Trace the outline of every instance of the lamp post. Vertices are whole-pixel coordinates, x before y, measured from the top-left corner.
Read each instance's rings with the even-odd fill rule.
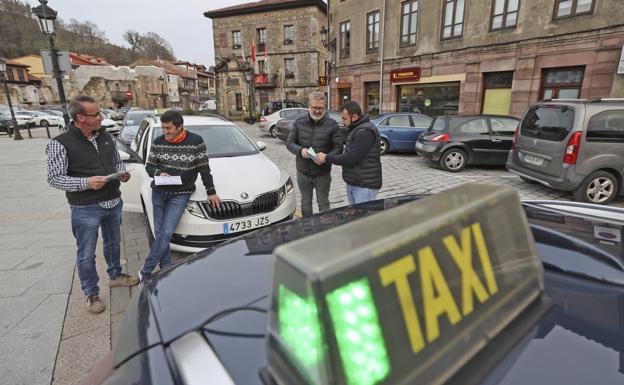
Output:
[[[14,131],[13,138],[15,140],[21,140],[23,139],[20,132],[14,112],[11,100],[7,82],[6,75],[7,68],[5,59],[0,58],[0,81],[2,82],[4,90],[7,100],[12,119],[13,133]]]
[[[246,79],[248,83],[249,93],[249,114],[248,123],[252,125],[255,121],[254,94],[253,80],[254,74],[253,67],[249,67],[244,73]]]
[[[58,12],[47,6],[48,0],[39,0],[40,5],[36,7],[32,8],[33,13],[37,16],[41,30],[48,40],[48,44],[53,68],[53,74],[57,84],[60,102],[66,127],[69,123],[69,116],[67,112],[67,106],[64,89],[62,81],[62,77],[59,66],[57,49],[56,51],[54,40],[55,32],[55,22]]]
[[[327,49],[327,59],[328,63],[326,77],[327,75],[327,107],[329,111],[331,108],[331,71],[335,68],[335,64],[334,57],[335,59],[336,39],[329,40],[329,29],[324,26],[322,26],[319,31],[320,36],[322,45]]]
[[[166,108],[165,103],[165,97],[164,88],[165,80],[163,76],[162,75],[159,77],[159,81],[161,86],[161,94],[162,104],[162,108]]]

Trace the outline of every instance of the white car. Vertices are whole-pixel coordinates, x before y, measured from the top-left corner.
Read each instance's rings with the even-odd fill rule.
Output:
[[[286,108],[275,112],[269,115],[261,117],[259,123],[259,129],[261,133],[268,134],[277,139],[277,137],[275,130],[277,122],[282,119],[294,116],[308,111],[308,108]]]
[[[31,117],[34,124],[34,126],[45,127],[52,126],[62,128],[65,126],[63,118],[52,114],[40,111],[15,111],[16,116]]]
[[[105,129],[108,133],[116,135],[118,134],[122,126],[122,124],[121,123],[108,118],[104,118],[101,123],[101,127]]]
[[[171,250],[187,252],[198,252],[219,241],[234,237],[254,229],[293,218],[296,206],[295,194],[292,179],[261,152],[267,145],[262,142],[253,143],[234,123],[215,117],[184,116],[184,128],[202,136],[206,145],[215,186],[221,201],[220,209],[214,209],[207,201],[207,194],[199,175],[196,183],[197,189],[191,196],[188,206],[177,227],[171,241]],[[131,180],[120,185],[124,202],[124,210],[144,213],[146,219],[150,244],[153,240],[153,214],[150,184],[152,180],[145,170],[145,161],[149,155],[153,139],[162,134],[161,125],[158,119],[145,119],[130,148],[117,139],[120,154],[131,174]]]

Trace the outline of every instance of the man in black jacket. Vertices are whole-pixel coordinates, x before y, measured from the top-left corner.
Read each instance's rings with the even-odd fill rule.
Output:
[[[296,155],[297,182],[301,195],[301,212],[304,217],[312,214],[312,198],[313,190],[316,189],[317,202],[319,207],[319,211],[324,211],[330,209],[329,198],[329,193],[331,181],[331,164],[320,164],[314,156],[317,151],[332,154],[342,152],[342,134],[337,123],[325,114],[326,104],[325,94],[315,91],[309,95],[309,114],[295,120],[287,141],[287,147],[290,152]],[[311,148],[314,152],[308,152]]]
[[[382,185],[382,168],[380,158],[380,136],[376,127],[370,123],[368,116],[362,116],[361,107],[355,102],[351,101],[342,105],[342,121],[348,130],[345,148],[343,154],[317,153],[317,161],[322,164],[330,163],[342,166],[342,175],[345,182],[349,204],[360,203],[376,199],[377,194]]]
[[[103,253],[108,267],[109,287],[138,285],[138,279],[122,272],[120,261],[120,228],[123,203],[119,187],[121,182],[128,182],[130,173],[122,173],[126,169],[116,149],[114,140],[106,131],[101,129],[102,112],[94,98],[82,95],[73,99],[70,105],[70,114],[73,120],[68,126],[67,131],[51,140],[47,147],[48,182],[51,186],[65,191],[71,210],[71,218],[72,230],[77,242],[77,269],[82,289],[87,297],[87,310],[94,314],[104,312],[105,306],[99,297],[98,277],[95,260],[95,252],[99,229],[101,228],[103,241]]]

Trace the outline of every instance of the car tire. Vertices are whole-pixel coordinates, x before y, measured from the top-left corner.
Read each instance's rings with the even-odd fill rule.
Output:
[[[380,154],[383,155],[387,154],[389,149],[389,144],[387,140],[382,138],[380,141]]]
[[[612,174],[606,171],[596,171],[586,178],[581,184],[573,193],[575,200],[587,203],[602,204],[606,204],[612,201],[617,196],[619,189],[619,183],[617,178]]]
[[[44,128],[50,127],[49,126],[49,122],[47,120],[43,119],[40,122],[40,126]]]
[[[269,132],[270,136],[274,138],[277,138],[277,135],[275,129],[276,131],[276,126],[274,125],[270,127]]]
[[[149,247],[151,248],[151,247],[154,242],[155,238],[152,230],[151,227],[146,209],[146,208],[142,198],[141,201],[144,217],[145,224],[148,243]]]
[[[466,152],[458,148],[452,148],[445,151],[440,159],[440,166],[445,170],[451,172],[459,172],[463,170],[466,166],[467,162],[467,157]]]

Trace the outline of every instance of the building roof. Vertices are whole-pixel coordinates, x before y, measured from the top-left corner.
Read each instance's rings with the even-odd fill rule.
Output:
[[[92,56],[92,55],[76,53],[74,52],[69,52],[71,64],[76,65],[97,65],[106,66],[110,65],[105,58]]]
[[[11,59],[6,59],[6,65],[18,67],[30,67],[30,66],[16,61]]]
[[[184,69],[170,62],[163,60],[153,60],[145,58],[141,58],[136,61],[129,66],[134,67],[141,64],[137,63],[146,63],[153,66],[159,67],[164,69],[167,74],[172,74],[184,78],[196,79],[196,76],[194,72]]]
[[[259,13],[303,7],[312,6],[318,6],[326,15],[327,11],[327,4],[321,0],[259,0],[261,1],[252,2],[218,9],[204,12],[204,16],[212,19],[247,14]]]

